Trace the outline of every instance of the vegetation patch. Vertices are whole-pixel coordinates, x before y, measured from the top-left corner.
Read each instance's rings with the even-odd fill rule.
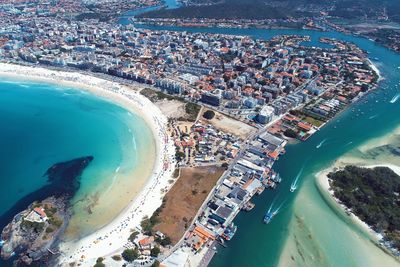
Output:
[[[328,176],[331,180],[331,186],[334,191],[334,196],[337,198],[357,216],[363,221],[373,228],[377,232],[384,233],[388,240],[392,242],[397,249],[400,249],[400,177],[389,168],[385,167],[376,167],[372,169],[353,166],[347,166],[342,170],[330,173]]]
[[[182,97],[170,95],[159,91],[148,88],[146,88],[142,90],[141,89],[140,93],[148,98],[153,102],[155,102],[163,100],[173,100],[184,101],[184,99]]]
[[[95,263],[94,267],[105,267],[105,264],[103,262],[104,258],[100,257],[96,260],[96,265]]]
[[[138,258],[139,257],[139,253],[137,248],[133,249],[125,249],[122,254],[123,259],[128,262],[132,262]]]
[[[160,91],[155,90],[148,88],[143,89],[139,92],[146,97],[151,101],[154,103],[165,100],[170,101],[179,101],[184,103],[185,114],[178,118],[179,119],[177,120],[194,122],[197,118],[199,111],[200,113],[201,106],[195,103],[188,102],[181,97],[167,94]]]
[[[193,122],[197,119],[198,113],[200,112],[201,106],[197,104],[188,102],[185,106],[185,110],[188,116],[187,120]]]
[[[249,0],[230,0],[223,3],[213,5],[197,6],[190,6],[173,9],[164,9],[152,11],[140,15],[137,17],[148,18],[197,18],[220,19],[281,19],[291,17],[301,17],[311,15],[307,12],[298,12],[291,8],[281,7],[277,8],[266,5],[263,1],[257,0],[247,1]]]
[[[122,259],[123,258],[119,255],[113,255],[111,258],[115,261],[121,261]]]
[[[203,117],[206,119],[210,120],[214,118],[215,114],[215,112],[211,110],[206,110],[208,111],[204,112]]]

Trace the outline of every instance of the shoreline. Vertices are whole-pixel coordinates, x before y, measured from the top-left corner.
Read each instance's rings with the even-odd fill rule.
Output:
[[[341,169],[337,167],[330,167],[330,168],[323,170],[319,172],[315,175],[317,177],[316,182],[317,187],[326,200],[328,200],[329,204],[333,204],[336,211],[338,211],[344,216],[350,219],[359,229],[367,234],[369,238],[375,242],[379,242],[380,238],[377,233],[370,228],[367,224],[360,219],[347,207],[343,204],[341,204],[339,200],[333,195],[333,191],[330,186],[329,182],[329,178],[327,177],[328,173]]]
[[[341,169],[342,167],[335,164],[334,165],[315,174],[315,182],[317,189],[332,208],[343,215],[344,218],[349,218],[353,225],[357,227],[361,231],[366,234],[369,239],[378,247],[395,259],[398,260],[398,258],[394,255],[384,246],[381,243],[384,237],[382,234],[378,233],[372,229],[369,225],[360,219],[351,209],[340,202],[340,200],[335,197],[333,191],[330,186],[330,179],[326,176],[331,172],[336,171]],[[356,165],[357,167],[366,168],[385,167],[389,168],[393,171],[398,175],[400,175],[400,167],[395,165],[386,163],[371,165],[366,165],[360,164]]]
[[[89,92],[101,98],[114,103],[143,118],[153,133],[156,149],[156,157],[151,176],[147,179],[140,191],[113,220],[103,227],[89,235],[77,241],[60,242],[61,255],[58,259],[59,264],[66,265],[71,262],[77,262],[83,264],[90,264],[95,262],[97,257],[116,254],[123,250],[132,229],[138,227],[144,216],[150,216],[162,203],[163,195],[172,185],[167,182],[172,176],[174,169],[175,161],[174,157],[175,149],[173,142],[168,136],[165,130],[167,119],[158,108],[147,98],[128,86],[95,77],[74,72],[67,72],[47,69],[40,67],[30,67],[5,63],[0,63],[0,76],[35,82],[43,82]]]
[[[384,80],[384,78],[381,73],[377,66],[374,64],[370,58],[366,57],[367,61],[368,62],[371,69],[377,74],[378,78],[377,82],[379,82],[383,80]]]

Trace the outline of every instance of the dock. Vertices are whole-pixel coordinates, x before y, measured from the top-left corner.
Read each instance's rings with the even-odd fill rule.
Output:
[[[247,202],[243,205],[242,210],[249,212],[250,211],[255,207],[255,204],[250,201]]]

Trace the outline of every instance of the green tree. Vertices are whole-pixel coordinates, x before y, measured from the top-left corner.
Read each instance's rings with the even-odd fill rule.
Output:
[[[122,259],[120,255],[114,255],[113,254],[112,259],[116,261],[121,261]]]
[[[96,265],[95,263],[94,267],[105,267],[105,264],[103,262],[104,258],[100,257],[96,260]]]
[[[215,112],[211,110],[207,110],[203,115],[204,118],[210,120],[214,118],[215,114]]]
[[[168,236],[166,237],[165,238],[161,240],[160,244],[163,246],[167,246],[171,244],[172,242],[171,240]]]
[[[181,151],[177,151],[176,154],[176,158],[179,160],[183,159],[185,157],[185,153]]]
[[[133,249],[125,249],[122,254],[123,259],[129,262],[133,262],[135,260],[139,257],[139,253],[137,249],[137,248]]]
[[[286,129],[284,133],[285,136],[292,138],[296,138],[297,136],[297,134],[294,130],[290,129]]]
[[[152,257],[156,257],[158,256],[160,252],[160,248],[156,246],[155,247],[151,249],[150,254]]]
[[[138,236],[139,232],[135,231],[133,231],[130,235],[128,239],[130,241],[133,243],[137,236]]]

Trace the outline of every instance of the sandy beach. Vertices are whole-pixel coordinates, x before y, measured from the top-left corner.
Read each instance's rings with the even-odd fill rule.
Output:
[[[339,207],[341,211],[345,212],[354,223],[363,231],[368,235],[371,240],[378,244],[378,242],[382,240],[382,235],[376,232],[367,224],[354,214],[349,208],[339,202],[341,201],[334,197],[334,193],[330,186],[330,182],[328,176],[329,173],[340,169],[337,165],[332,167],[324,170],[316,174],[316,182],[318,189],[323,193],[325,192],[329,194],[323,194],[328,196],[334,201],[329,201],[330,203]],[[376,165],[357,165],[360,167],[368,168],[383,167],[387,167],[391,169],[398,175],[400,175],[400,167],[392,164],[378,164]]]
[[[68,266],[72,262],[79,263],[83,266],[92,266],[97,258],[121,253],[128,242],[128,238],[132,229],[138,228],[144,216],[150,216],[162,203],[162,198],[172,185],[169,181],[173,174],[175,167],[175,148],[173,142],[168,136],[166,131],[167,119],[153,103],[133,89],[127,86],[87,75],[70,72],[65,72],[36,67],[29,67],[11,64],[0,63],[0,76],[5,76],[11,78],[55,84],[80,90],[84,90],[117,104],[130,111],[141,116],[153,131],[157,149],[155,162],[152,173],[140,193],[136,196],[132,196],[132,200],[122,212],[108,224],[99,230],[78,241],[65,242],[60,245],[61,255],[58,262],[63,266]]]
[[[381,73],[374,63],[369,59],[367,59],[368,62],[372,70],[376,72],[378,76],[378,81],[380,81],[384,79],[382,75],[381,74]]]

